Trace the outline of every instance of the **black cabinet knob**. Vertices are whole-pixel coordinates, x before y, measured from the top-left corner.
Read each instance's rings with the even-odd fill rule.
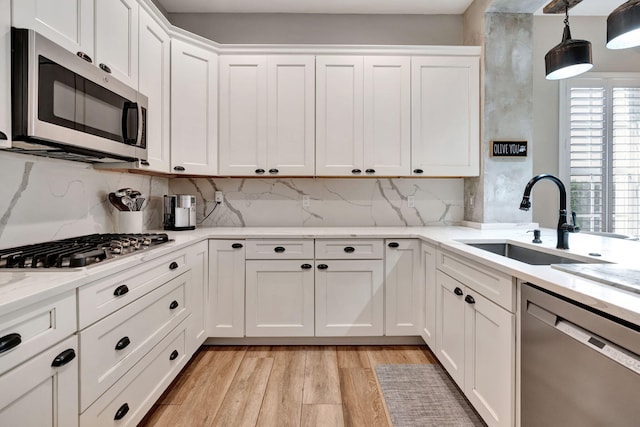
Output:
[[[8,140],[8,138],[6,134],[4,132],[0,131],[0,140]]]
[[[389,244],[388,242],[388,247],[393,248],[397,248],[399,247],[399,243],[397,242],[390,242]]]
[[[311,269],[312,267],[312,265],[310,264],[302,264],[301,267],[303,269]]]
[[[271,168],[273,169],[269,169],[269,173],[272,174],[278,174],[279,172],[279,170],[275,168]]]
[[[463,295],[463,291],[458,287],[457,286],[454,290],[454,294],[460,296],[462,296]]]
[[[420,174],[424,173],[423,169],[422,169],[416,168],[418,169],[415,169],[412,171],[416,174]]]
[[[359,169],[353,169],[352,172],[352,174],[360,174],[362,171]]]
[[[258,169],[256,169],[255,172],[257,174],[264,174],[265,172],[265,170],[260,168]]]
[[[352,253],[356,250],[355,249],[354,247],[347,246],[349,247],[345,247],[344,250],[345,253]]]
[[[129,405],[126,403],[124,403],[116,412],[114,419],[116,421],[122,419],[129,411]]]
[[[171,309],[169,310],[173,310],[176,309],[179,305],[179,303],[175,300],[171,302],[169,308]]]
[[[173,169],[176,171],[185,171],[186,169],[182,166],[175,166]]]
[[[327,269],[328,267],[328,265],[324,264],[319,264],[317,267],[318,269],[323,270]]]
[[[18,346],[21,342],[21,335],[18,333],[11,333],[0,338],[0,353],[3,353],[12,349]]]
[[[274,250],[277,253],[281,253],[285,252],[285,248],[284,247],[278,246],[279,247],[275,247]]]
[[[465,298],[465,302],[467,302],[469,304],[473,304],[475,303],[475,299],[470,295],[467,295]]]
[[[179,356],[179,352],[176,350],[175,350],[170,354],[169,358],[172,362],[174,360]]]
[[[375,169],[367,169],[364,171],[368,174],[374,174],[376,172]]]
[[[90,63],[92,63],[92,60],[90,56],[83,52],[79,51],[78,53],[77,51],[77,56]]]
[[[150,162],[146,160],[141,160],[140,163],[141,165],[146,166],[150,166]]]
[[[129,338],[130,337],[125,336],[119,340],[115,347],[115,350],[122,350],[126,348],[131,342]]]
[[[76,355],[74,349],[67,349],[54,358],[54,359],[51,366],[54,367],[59,367],[65,365],[75,359]]]
[[[178,268],[179,267],[178,263],[174,261],[175,262],[170,263],[169,268],[171,269],[169,270],[174,270]]]
[[[123,284],[123,285],[118,286],[114,291],[113,295],[117,297],[122,296],[128,293],[129,291],[129,290],[128,286]]]
[[[234,249],[238,249],[243,247],[244,246],[240,243],[234,243],[230,246]]]
[[[111,74],[112,71],[111,71],[110,67],[103,63],[100,63],[98,67],[107,73]]]

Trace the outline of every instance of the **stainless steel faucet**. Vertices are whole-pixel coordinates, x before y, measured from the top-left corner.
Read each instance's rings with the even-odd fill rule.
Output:
[[[558,187],[560,194],[560,204],[559,219],[557,227],[557,244],[556,248],[561,249],[569,249],[568,237],[568,233],[579,232],[580,228],[575,224],[576,220],[576,216],[575,212],[572,212],[572,223],[567,223],[566,194],[566,190],[564,185],[560,179],[550,174],[541,174],[532,178],[527,184],[525,188],[523,198],[520,205],[521,210],[527,211],[531,208],[530,194],[534,185],[539,181],[543,179],[548,179],[554,182]]]

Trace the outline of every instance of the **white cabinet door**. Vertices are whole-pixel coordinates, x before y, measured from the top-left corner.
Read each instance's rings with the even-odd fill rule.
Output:
[[[220,174],[225,175],[260,175],[265,173],[268,168],[267,163],[267,81],[266,56],[222,55],[220,59],[220,139],[219,143],[220,161]]]
[[[464,286],[447,275],[438,271],[437,276],[436,331],[436,356],[460,388],[464,389],[465,337],[465,324]]]
[[[383,318],[383,280],[383,260],[328,260],[316,262],[316,290],[315,294],[316,314],[316,336],[382,336],[384,323]]]
[[[11,90],[11,34],[10,30],[11,26],[11,0],[0,0],[0,101],[0,148],[11,147],[11,98],[10,94]]]
[[[386,276],[385,287],[385,335],[390,336],[413,336],[419,334],[423,309],[422,282],[420,264],[420,241],[411,239],[386,240],[385,255],[385,272]]]
[[[314,274],[311,260],[252,260],[246,262],[246,337],[281,337],[285,336],[306,337],[314,335]]]
[[[315,156],[315,56],[301,55],[281,55],[279,56],[269,56],[267,60],[268,86],[267,98],[268,102],[267,115],[268,130],[267,141],[267,173],[288,176],[310,176],[314,175],[315,166],[314,162]]]
[[[468,288],[465,291],[465,394],[489,426],[505,427],[514,426],[515,372],[515,315],[509,312]]]
[[[244,241],[226,240],[209,240],[209,261],[208,308],[207,312],[208,332],[208,337],[244,337],[245,301],[245,254]]]
[[[436,303],[437,299],[436,292],[436,248],[426,243],[422,243],[421,248],[421,258],[422,278],[424,289],[423,311],[421,335],[425,342],[433,351],[436,347]]]
[[[412,173],[417,176],[479,176],[479,151],[480,147],[479,120],[480,91],[479,76],[479,56],[457,57],[412,57]]]
[[[0,426],[47,427],[65,426],[78,427],[78,349],[76,336],[72,336],[32,358],[10,371],[0,376],[0,387],[3,391],[0,395]],[[57,367],[52,366],[53,361],[62,354],[66,354],[66,363]],[[75,355],[73,359],[69,357],[72,351]]]
[[[364,176],[363,163],[363,56],[317,56],[316,61],[316,173],[320,176]]]
[[[191,175],[216,175],[217,171],[217,65],[218,57],[213,52],[177,39],[172,39],[171,46],[171,157],[172,173]]]
[[[364,60],[364,166],[366,175],[399,176],[410,176],[411,108],[411,80],[410,57],[391,57],[366,56]]]
[[[95,46],[94,51],[94,63],[104,70],[109,72],[116,78],[134,88],[138,89],[138,5],[136,0],[94,0],[95,19],[94,38]]]
[[[146,134],[147,146],[147,163],[140,166],[145,170],[168,173],[170,168],[170,38],[167,32],[141,7],[139,13],[139,46],[138,53],[139,91],[148,97],[147,124]]]
[[[201,242],[187,248],[187,264],[191,270],[190,283],[187,289],[190,300],[191,313],[187,330],[187,351],[188,355],[194,354],[207,337],[207,321],[206,308],[208,308],[208,277],[209,273],[208,268],[208,242]]]
[[[26,28],[33,29],[44,36],[73,53],[82,52],[93,58],[94,52],[94,0],[13,0],[12,25],[18,28]]]

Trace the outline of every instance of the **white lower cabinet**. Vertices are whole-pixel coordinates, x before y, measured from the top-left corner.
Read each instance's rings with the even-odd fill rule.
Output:
[[[243,240],[209,240],[209,265],[208,290],[209,296],[207,313],[208,337],[244,337],[245,289],[245,244]]]
[[[10,427],[37,427],[56,426],[73,427],[78,425],[78,360],[76,356],[78,350],[77,339],[74,335],[66,339],[15,368],[0,376],[0,425]]]
[[[191,246],[186,249],[186,255],[187,263],[191,270],[190,279],[191,283],[187,290],[188,304],[191,310],[191,314],[189,320],[189,326],[187,332],[187,352],[191,354],[195,353],[207,337],[207,315],[206,311],[208,296],[208,243],[204,241]]]
[[[423,242],[421,245],[421,268],[422,282],[424,287],[423,292],[423,313],[421,325],[421,330],[420,334],[425,342],[433,351],[436,347],[436,254],[436,248],[429,244]]]
[[[314,277],[312,260],[248,260],[246,264],[246,337],[278,337],[289,336],[306,337],[314,335]]]
[[[515,315],[444,273],[437,271],[437,280],[436,355],[449,374],[460,387],[478,412],[489,426],[507,427],[514,425],[515,379]]]
[[[385,334],[389,336],[414,336],[420,334],[421,315],[423,311],[422,282],[420,271],[420,241],[412,239],[395,239],[386,241],[385,254]]]

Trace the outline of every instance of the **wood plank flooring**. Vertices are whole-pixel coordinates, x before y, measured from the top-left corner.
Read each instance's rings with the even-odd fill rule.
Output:
[[[435,358],[426,346],[304,346],[242,347],[203,346],[139,425],[147,427],[182,426],[196,427],[311,426],[391,426],[374,370],[377,364],[422,364],[437,363]]]

